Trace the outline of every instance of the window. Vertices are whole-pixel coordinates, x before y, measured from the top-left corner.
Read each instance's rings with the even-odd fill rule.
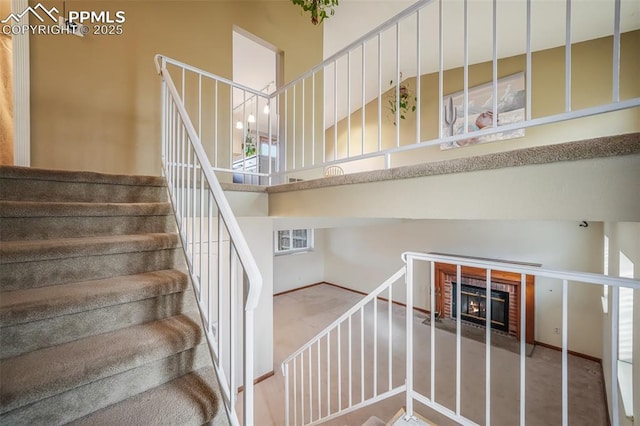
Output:
[[[633,305],[634,289],[621,287],[619,294],[619,360],[627,362],[631,362],[633,357],[632,354],[633,342]],[[619,273],[620,277],[633,278],[634,274],[634,266],[630,259],[620,250],[620,257],[619,262],[620,266]]]
[[[283,254],[295,252],[299,252],[311,250],[313,247],[313,229],[294,229],[292,230],[282,230],[276,232],[275,245],[275,250],[276,254]]]
[[[621,287],[619,291],[618,354],[618,377],[622,398],[624,410],[627,417],[631,418],[633,415],[633,385],[631,381],[632,376],[633,346],[633,307],[634,289]],[[619,253],[619,277],[634,278],[634,264],[621,250]]]
[[[604,258],[603,267],[604,275],[609,275],[609,239],[606,234],[604,237]],[[608,313],[608,304],[609,286],[604,284],[603,288],[602,305],[603,313],[606,314]]]

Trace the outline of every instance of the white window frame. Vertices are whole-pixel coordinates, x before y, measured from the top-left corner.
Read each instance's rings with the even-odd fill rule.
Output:
[[[313,228],[297,228],[295,229],[286,229],[278,230],[274,232],[274,251],[275,255],[282,255],[298,253],[302,253],[312,251],[314,247],[314,232]],[[307,243],[305,247],[297,248],[291,248],[294,246],[291,243],[293,232],[299,230],[307,230]],[[279,249],[280,232],[284,231],[288,231],[290,240],[289,249]]]
[[[618,381],[624,409],[626,417],[633,419],[633,385],[631,381],[633,365],[633,312],[634,308],[633,301],[634,293],[633,289],[627,288],[620,288],[619,292],[618,355]],[[619,277],[634,278],[634,264],[620,249],[619,254]],[[625,359],[621,358],[625,355]]]
[[[603,274],[608,277],[609,273],[609,237],[606,235],[604,235],[603,247],[604,249],[603,270]],[[604,314],[608,314],[609,286],[607,285],[603,285],[603,294],[601,298],[602,302],[602,309]]]

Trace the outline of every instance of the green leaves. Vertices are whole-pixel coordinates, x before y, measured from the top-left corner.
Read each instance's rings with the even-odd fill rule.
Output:
[[[398,90],[399,95],[396,99],[396,91],[392,89],[390,93],[391,97],[388,101],[391,114],[395,117],[397,109],[399,109],[399,114],[400,119],[406,119],[407,113],[408,111],[415,112],[416,108],[417,97],[412,96],[407,86],[401,84]],[[391,80],[389,85],[393,86],[393,80]],[[394,125],[398,125],[397,124],[394,120]]]
[[[311,22],[315,25],[322,23],[324,19],[335,14],[335,7],[339,5],[339,0],[291,0],[292,3],[301,7],[304,12],[310,12],[311,16]]]

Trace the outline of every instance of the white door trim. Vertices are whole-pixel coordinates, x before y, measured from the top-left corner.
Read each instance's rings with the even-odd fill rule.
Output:
[[[30,62],[29,31],[23,34],[13,35],[13,74],[14,106],[14,164],[17,166],[30,166]],[[12,13],[19,13],[25,10],[29,5],[27,0],[12,0]],[[23,19],[28,18],[28,13]]]

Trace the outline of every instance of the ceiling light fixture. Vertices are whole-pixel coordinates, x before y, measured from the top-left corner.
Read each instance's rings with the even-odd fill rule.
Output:
[[[241,130],[242,128],[243,130],[243,125],[241,121],[237,121],[236,126],[236,128]]]
[[[255,123],[256,120],[254,115],[252,114],[250,114],[247,119],[248,123]]]
[[[269,105],[265,105],[263,111],[264,114],[269,114],[270,110]]]

